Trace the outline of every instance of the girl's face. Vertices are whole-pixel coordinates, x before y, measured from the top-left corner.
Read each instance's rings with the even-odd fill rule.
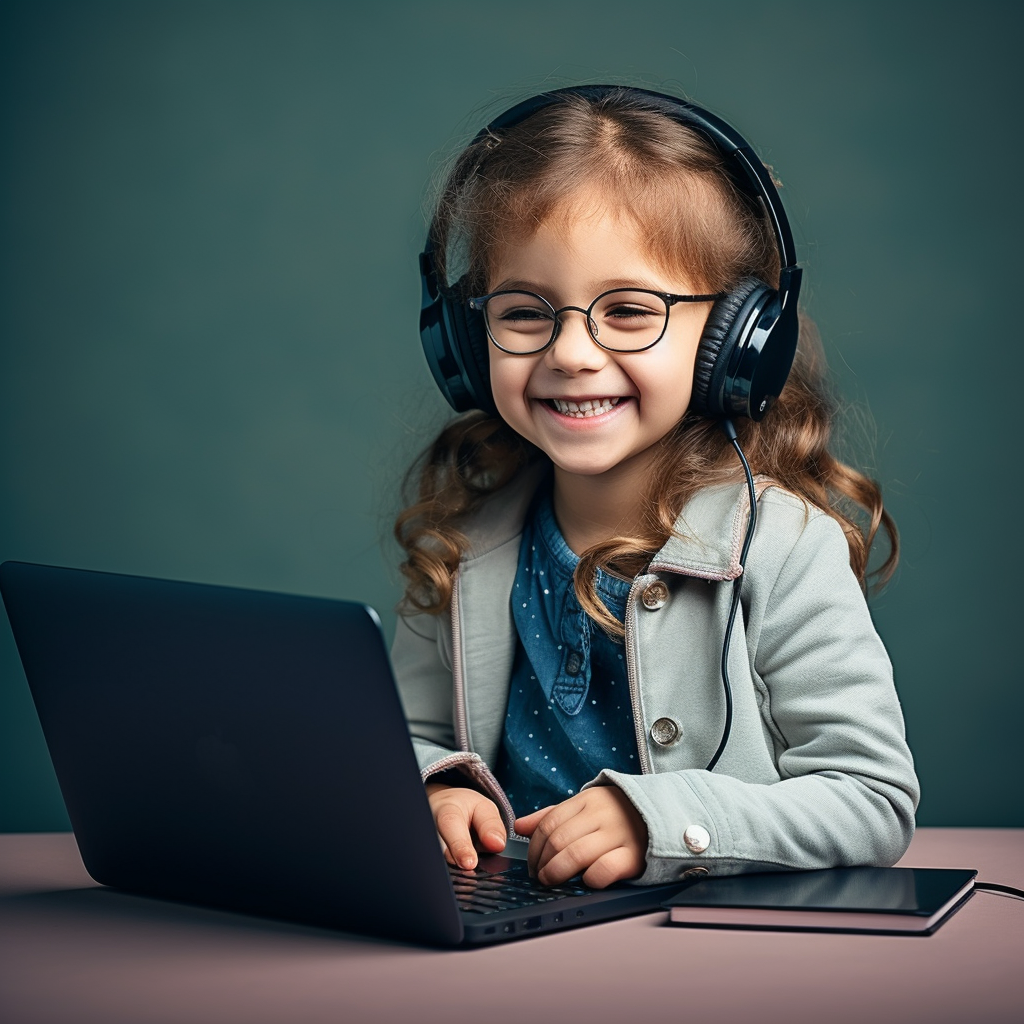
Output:
[[[629,466],[641,469],[649,449],[679,422],[690,402],[696,351],[711,303],[679,303],[671,307],[665,335],[650,350],[628,353],[610,352],[598,346],[589,334],[583,313],[570,311],[560,314],[562,326],[554,343],[542,352],[530,355],[508,354],[489,344],[490,376],[496,406],[508,425],[543,450],[563,473],[593,476]],[[498,259],[488,290],[517,289],[532,291],[546,298],[556,309],[569,305],[587,308],[598,295],[610,289],[633,286],[663,292],[691,294],[703,291],[680,273],[668,273],[650,260],[636,227],[605,204],[595,203],[589,212],[573,218],[550,217],[528,240],[512,246]],[[585,401],[602,403],[607,410],[588,416],[572,415],[572,409]]]

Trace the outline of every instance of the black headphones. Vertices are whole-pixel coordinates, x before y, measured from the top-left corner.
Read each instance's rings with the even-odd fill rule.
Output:
[[[642,89],[605,85],[585,85],[546,92],[522,102],[503,113],[477,134],[474,143],[488,137],[500,139],[502,130],[571,95],[597,102],[614,93],[638,101],[643,107],[660,112],[705,137],[725,159],[726,169],[737,188],[768,215],[779,251],[781,270],[778,289],[749,276],[713,305],[697,351],[691,405],[696,412],[714,418],[748,417],[760,421],[781,391],[794,359],[798,335],[797,302],[802,272],[797,265],[791,230],[771,175],[739,133],[715,115],[675,97]],[[461,280],[449,288],[439,281],[436,262],[438,223],[434,219],[420,261],[422,283],[421,338],[429,368],[444,397],[456,412],[477,408],[496,413],[489,381],[488,342],[482,314],[470,308]],[[446,186],[446,192],[460,189],[479,168],[480,164],[457,170]]]

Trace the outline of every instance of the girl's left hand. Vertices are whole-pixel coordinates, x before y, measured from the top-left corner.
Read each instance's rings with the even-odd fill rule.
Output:
[[[621,790],[614,786],[601,786],[588,789],[559,804],[544,808],[515,820],[515,831],[520,835],[530,837],[528,860],[530,873],[545,885],[557,885],[581,873],[585,884],[593,888],[603,888],[616,881],[640,876],[645,868],[648,832],[642,817]]]

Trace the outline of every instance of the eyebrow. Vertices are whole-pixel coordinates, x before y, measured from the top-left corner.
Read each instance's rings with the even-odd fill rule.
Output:
[[[622,288],[635,288],[664,293],[669,291],[663,284],[642,278],[618,278],[592,283],[593,296],[612,290]],[[537,282],[520,279],[509,279],[499,283],[490,291],[528,291],[543,295],[545,291],[545,286]]]

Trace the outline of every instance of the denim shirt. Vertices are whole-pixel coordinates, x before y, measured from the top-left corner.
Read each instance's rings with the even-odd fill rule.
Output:
[[[581,608],[571,581],[578,558],[566,544],[555,519],[550,489],[544,489],[534,506],[521,541],[518,566],[511,596],[513,617],[518,633],[502,746],[495,772],[518,816],[569,798],[606,768],[629,773],[640,773],[623,645],[611,639]],[[598,571],[597,588],[601,599],[616,618],[623,620],[630,583]]]

